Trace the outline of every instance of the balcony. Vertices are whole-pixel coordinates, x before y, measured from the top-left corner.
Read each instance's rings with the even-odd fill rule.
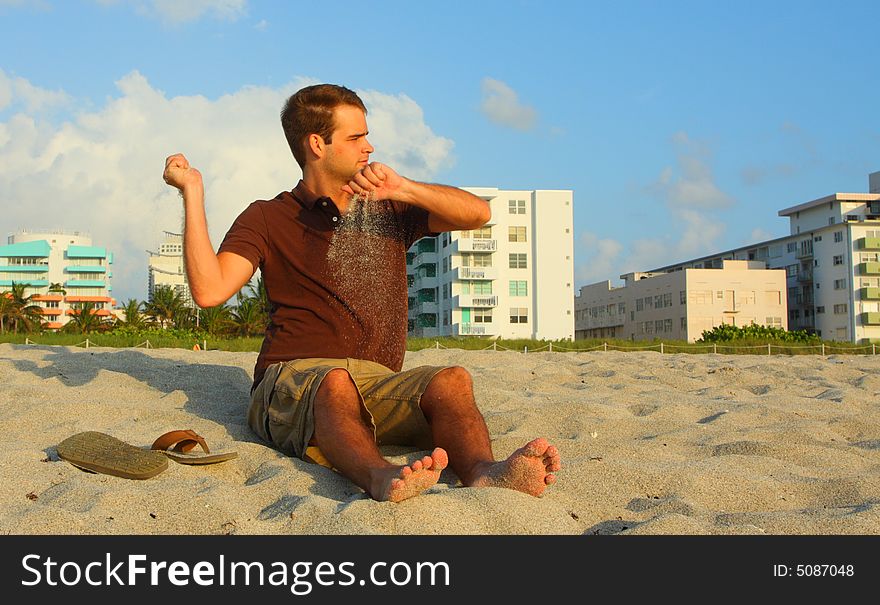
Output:
[[[458,267],[453,270],[453,280],[493,280],[498,279],[498,269],[494,267]]]
[[[0,265],[0,272],[9,273],[29,272],[38,273],[48,273],[48,265],[30,264],[25,265]]]
[[[436,263],[437,265],[438,256],[437,252],[431,251],[425,251],[416,254],[413,258],[412,263],[412,267],[418,267],[424,265],[433,265],[436,270]]]
[[[800,271],[797,276],[797,281],[804,283],[813,281],[813,273],[811,269],[806,271]]]
[[[812,245],[807,246],[799,246],[795,256],[799,259],[808,258],[813,258],[813,250]]]
[[[880,275],[880,262],[863,262],[858,264],[859,275]]]
[[[498,306],[498,295],[463,294],[462,295],[458,295],[453,298],[453,306],[461,308],[490,308]]]
[[[880,237],[863,237],[856,240],[856,247],[861,250],[880,250]]]
[[[861,315],[861,320],[862,325],[880,325],[880,312],[863,312]]]
[[[860,290],[860,296],[861,300],[880,300],[880,288],[876,287],[862,287]]]
[[[438,303],[434,301],[417,301],[414,305],[413,310],[415,315],[432,314],[438,313],[439,307]]]
[[[485,324],[463,323],[453,325],[453,331],[455,335],[466,336],[483,336],[489,334],[489,325]]]
[[[432,289],[438,287],[439,283],[437,276],[423,276],[417,274],[413,280],[412,286],[415,290]]]
[[[97,265],[74,265],[65,267],[65,272],[70,273],[106,273],[106,267]]]
[[[495,252],[497,248],[497,240],[493,239],[462,238],[452,241],[452,252]]]

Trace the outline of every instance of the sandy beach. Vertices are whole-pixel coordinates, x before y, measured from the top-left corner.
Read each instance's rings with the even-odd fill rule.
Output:
[[[534,437],[545,436],[560,449],[564,468],[541,499],[501,488],[463,488],[449,471],[427,493],[399,504],[374,502],[347,480],[326,469],[285,456],[256,439],[245,422],[245,410],[256,354],[207,351],[46,347],[1,344],[0,353],[0,531],[4,534],[807,534],[880,534],[880,356],[738,356],[608,352],[531,354],[433,349],[407,353],[405,368],[423,364],[462,365],[474,375],[477,401],[487,420],[496,456],[505,456]],[[58,458],[55,445],[74,433],[93,429],[146,449],[158,435],[173,429],[193,429],[205,437],[213,451],[237,450],[239,458],[211,466],[188,466],[170,462],[167,470],[146,481],[85,472]],[[398,449],[384,452],[399,461],[413,459],[421,452]]]

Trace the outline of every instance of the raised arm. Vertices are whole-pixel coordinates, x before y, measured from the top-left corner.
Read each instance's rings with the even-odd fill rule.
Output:
[[[371,192],[375,195],[376,199],[389,199],[399,201],[421,207],[429,212],[429,229],[434,232],[477,229],[490,220],[491,212],[488,202],[459,188],[443,185],[423,183],[402,177],[385,164],[373,162],[360,171],[343,189],[347,193],[365,194]]]
[[[255,271],[251,262],[239,255],[228,252],[215,254],[208,232],[204,201],[204,188],[200,172],[189,164],[188,160],[180,153],[167,157],[163,177],[166,183],[178,189],[183,197],[184,207],[184,258],[188,281],[194,301],[201,307],[212,307],[225,303],[250,280]]]

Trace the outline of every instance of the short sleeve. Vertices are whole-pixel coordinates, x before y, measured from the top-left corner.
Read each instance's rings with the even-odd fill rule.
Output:
[[[230,252],[243,257],[251,262],[255,271],[261,266],[267,255],[268,249],[268,235],[266,223],[261,206],[259,202],[253,202],[238,216],[228,231],[217,253]]]

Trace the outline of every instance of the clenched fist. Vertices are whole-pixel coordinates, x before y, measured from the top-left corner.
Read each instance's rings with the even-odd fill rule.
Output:
[[[176,188],[182,193],[188,188],[195,187],[201,187],[202,183],[202,178],[200,172],[195,168],[190,166],[188,161],[183,154],[175,154],[166,159],[163,178],[166,183]]]

